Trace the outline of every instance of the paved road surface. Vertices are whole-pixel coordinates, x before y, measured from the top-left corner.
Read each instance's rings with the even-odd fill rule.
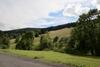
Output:
[[[10,56],[5,54],[0,54],[0,67],[63,67],[63,66],[53,66],[51,65],[51,66],[47,64],[41,63],[40,62],[37,62],[32,60],[24,59],[23,58],[18,58],[18,57]],[[64,66],[64,67],[66,67]]]

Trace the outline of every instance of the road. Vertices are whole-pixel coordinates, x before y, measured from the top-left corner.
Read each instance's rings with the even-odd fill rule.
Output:
[[[60,65],[56,66],[50,65],[43,63],[35,61],[28,59],[17,57],[4,54],[0,54],[0,67],[66,67],[64,66],[58,66]]]

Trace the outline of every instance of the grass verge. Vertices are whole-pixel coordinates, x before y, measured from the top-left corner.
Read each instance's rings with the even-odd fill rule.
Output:
[[[21,56],[23,56],[35,59],[40,59],[45,60],[49,62],[54,62],[58,63],[69,64],[76,65],[78,67],[100,67],[100,58],[98,57],[85,57],[72,55],[61,53],[50,51],[31,51],[17,50],[12,50],[10,49],[11,50],[7,49],[4,50],[0,49],[0,52],[4,52],[16,55]]]

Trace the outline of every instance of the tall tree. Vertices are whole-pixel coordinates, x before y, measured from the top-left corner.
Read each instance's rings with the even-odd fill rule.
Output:
[[[0,37],[0,48],[7,49],[5,48],[9,48],[10,44],[10,39],[8,37],[4,36]]]
[[[19,42],[17,43],[16,48],[17,49],[28,50],[32,50],[34,37],[34,33],[33,32],[29,32],[25,34],[24,34]]]
[[[77,23],[77,25],[73,30],[70,41],[69,40],[69,45],[73,46],[71,47],[73,48],[78,51],[80,52],[78,53],[88,54],[86,53],[92,52],[90,53],[95,54],[95,49],[97,48],[94,48],[96,44],[96,40],[97,42],[96,37],[96,33],[97,21],[96,17],[97,19],[97,16],[99,13],[97,9],[92,9],[94,10],[90,10],[87,14],[82,14],[78,20]]]
[[[51,42],[52,44],[51,39],[48,32],[47,34],[46,32],[46,34],[41,35],[40,42],[40,47],[39,45],[40,50],[49,49],[51,48]]]
[[[100,16],[98,16],[97,20],[98,24],[97,22],[96,34],[96,45],[94,46],[95,52],[95,54],[100,56]]]

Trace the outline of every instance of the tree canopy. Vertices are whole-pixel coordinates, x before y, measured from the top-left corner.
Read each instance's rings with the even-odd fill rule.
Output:
[[[79,19],[78,19],[76,27],[73,29],[69,43],[70,48],[72,48],[79,53],[86,54],[92,53],[90,54],[95,55],[100,55],[100,48],[97,47],[100,47],[99,40],[100,42],[100,38],[99,35],[100,37],[99,31],[100,33],[100,17],[99,19],[100,15],[100,14],[98,10],[96,9],[92,9],[94,10],[90,10],[87,14],[84,14],[80,15]]]

